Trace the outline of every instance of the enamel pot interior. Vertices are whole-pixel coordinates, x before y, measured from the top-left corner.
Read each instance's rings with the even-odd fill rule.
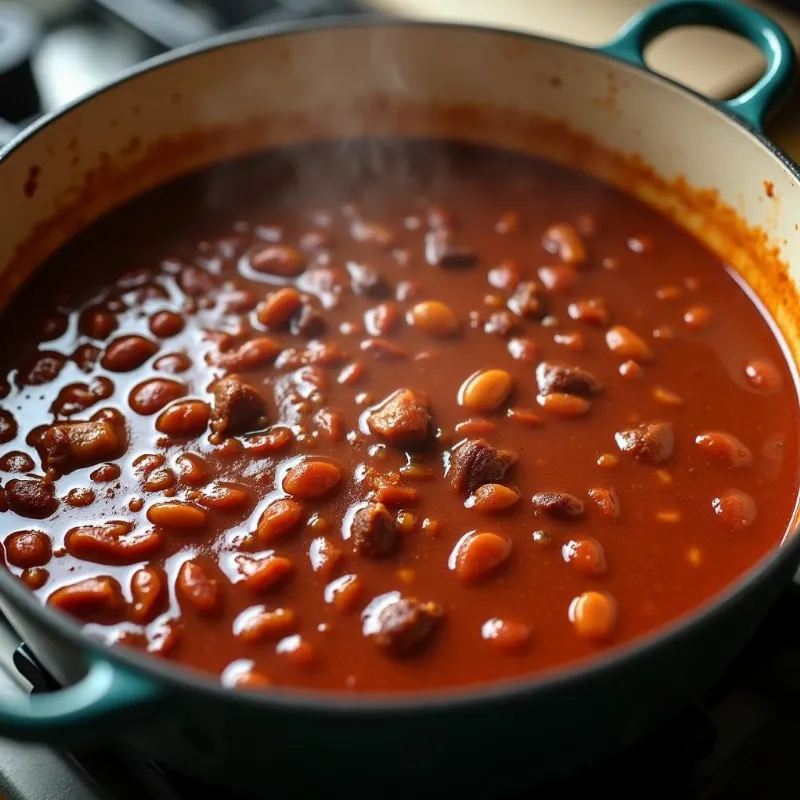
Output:
[[[526,151],[580,167],[624,188],[686,226],[735,266],[767,304],[797,356],[795,284],[800,271],[800,232],[792,208],[800,191],[792,167],[754,133],[710,103],[668,82],[589,50],[512,33],[449,25],[391,23],[334,25],[232,39],[219,45],[163,59],[36,126],[8,149],[0,162],[0,180],[6,201],[0,220],[0,266],[13,270],[12,286],[74,233],[111,208],[175,176],[239,154],[305,140],[376,135],[445,137]],[[181,672],[133,654],[114,653],[109,660],[123,662],[173,685],[181,683]],[[22,619],[33,619],[35,601],[4,572],[0,577],[5,609],[16,606]],[[765,573],[757,569],[727,594],[728,605],[742,607],[749,584]],[[763,272],[755,263],[773,249],[794,271]],[[75,680],[85,667],[78,650],[73,663],[58,666],[60,680]],[[80,642],[76,625],[60,622],[64,642]],[[218,695],[210,680],[191,678],[194,687]],[[651,638],[663,643],[679,633],[680,624]],[[713,194],[686,190],[683,179],[693,188],[715,190]],[[769,572],[787,579],[790,569]],[[255,697],[230,702],[255,705]],[[786,549],[796,561],[798,546]]]

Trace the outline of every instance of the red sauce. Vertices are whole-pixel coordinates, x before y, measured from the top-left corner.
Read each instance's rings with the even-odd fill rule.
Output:
[[[560,666],[639,636],[702,604],[782,540],[798,493],[797,400],[791,371],[770,325],[724,265],[665,218],[588,177],[511,153],[438,143],[366,141],[301,147],[219,166],[151,193],[93,225],[44,265],[0,321],[6,341],[0,441],[3,488],[0,524],[8,567],[45,601],[82,619],[88,633],[219,674],[228,685],[299,685],[338,690],[415,690],[484,682]]]

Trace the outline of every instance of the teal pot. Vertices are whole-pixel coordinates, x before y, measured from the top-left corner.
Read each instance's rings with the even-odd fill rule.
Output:
[[[783,31],[753,9],[720,0],[688,0],[649,6],[605,48],[589,49],[518,33],[457,25],[375,21],[326,22],[237,34],[155,60],[22,133],[0,155],[0,181],[6,201],[0,220],[0,266],[35,264],[104,212],[164,181],[226,157],[305,139],[373,134],[448,135],[487,144],[526,147],[618,180],[612,165],[635,155],[666,181],[657,192],[645,180],[626,187],[700,235],[716,229],[701,213],[686,213],[665,187],[680,175],[697,188],[715,190],[718,204],[730,207],[792,266],[789,282],[800,280],[800,234],[788,206],[800,207],[800,172],[762,134],[762,123],[791,87],[795,60]],[[419,697],[363,697],[280,690],[244,694],[221,689],[216,681],[124,648],[108,649],[88,639],[73,621],[43,606],[12,577],[0,569],[0,606],[43,665],[65,689],[46,695],[0,700],[0,735],[64,745],[117,740],[185,773],[259,796],[337,791],[491,794],[566,773],[632,743],[714,679],[746,642],[800,563],[800,536],[791,536],[721,595],[688,617],[587,664],[513,683]],[[690,24],[710,25],[746,36],[764,52],[768,69],[754,87],[733,100],[717,104],[648,71],[642,56],[647,43],[669,28]],[[471,106],[497,112],[494,124],[446,127],[436,110]],[[797,311],[795,293],[786,291],[771,310],[795,351]],[[583,135],[621,156],[602,165],[568,143]],[[522,121],[533,115],[571,129],[571,136],[532,136]],[[763,295],[765,279],[740,251],[742,275]],[[720,233],[708,245],[720,248]]]

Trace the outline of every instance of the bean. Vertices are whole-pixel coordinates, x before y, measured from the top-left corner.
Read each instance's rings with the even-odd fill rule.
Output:
[[[118,479],[121,474],[121,468],[116,464],[107,463],[100,466],[91,473],[89,477],[93,482],[100,483],[109,483]]]
[[[582,501],[576,497],[570,494],[562,492],[541,492],[533,495],[531,499],[534,508],[536,512],[545,512],[554,516],[564,518],[576,517],[582,515],[584,511],[584,505]]]
[[[507,347],[510,354],[514,359],[526,363],[536,363],[538,360],[538,348],[536,344],[533,340],[524,338],[513,338],[509,340]]]
[[[495,231],[502,235],[512,234],[518,232],[520,222],[518,213],[514,211],[510,211],[504,213],[495,225]]]
[[[177,480],[175,473],[170,468],[158,468],[147,474],[144,484],[144,489],[149,492],[162,492],[171,488],[176,484]]]
[[[259,368],[272,363],[281,351],[281,347],[275,340],[268,337],[258,337],[245,342],[234,351],[221,354],[218,359],[218,364],[230,372],[241,372]]]
[[[112,341],[107,347],[101,361],[101,365],[106,369],[113,372],[128,372],[138,368],[158,352],[158,346],[155,342],[137,335],[119,337]]]
[[[177,335],[184,329],[185,323],[183,317],[179,314],[169,311],[160,311],[151,316],[149,322],[149,328],[152,334],[159,338],[169,338]]]
[[[11,413],[4,409],[0,409],[0,444],[5,444],[12,440],[16,437],[18,428],[16,421]]]
[[[117,316],[113,313],[103,309],[96,308],[92,309],[88,309],[82,313],[79,322],[79,330],[94,339],[101,340],[106,339],[118,326]]]
[[[270,610],[263,606],[253,606],[242,612],[235,620],[233,624],[233,630],[236,637],[245,643],[251,645],[270,640],[280,639],[292,633],[297,627],[299,622],[296,613],[290,609],[280,608]]]
[[[4,455],[0,460],[0,470],[12,473],[27,473],[33,471],[35,465],[33,459],[26,453],[19,451],[13,451]]]
[[[621,325],[615,325],[606,332],[606,344],[611,351],[623,358],[638,361],[650,361],[653,356],[651,349],[642,338],[625,326]]]
[[[284,491],[296,498],[303,499],[314,499],[322,496],[333,490],[341,480],[341,470],[334,462],[311,458],[300,462],[289,469],[283,478],[282,487]]]
[[[717,518],[722,525],[733,532],[739,532],[751,526],[755,521],[757,514],[757,510],[755,502],[751,496],[740,490],[730,489],[712,500],[712,508]]]
[[[249,260],[251,267],[257,272],[273,275],[284,278],[295,278],[304,272],[306,268],[305,260],[299,250],[288,245],[270,244],[251,253]]]
[[[504,291],[513,291],[520,282],[521,278],[521,272],[518,264],[515,260],[506,259],[497,266],[489,270],[487,278],[490,285],[495,288]]]
[[[55,495],[55,486],[51,483],[38,479],[12,479],[5,486],[5,494],[8,505],[12,511],[20,516],[37,519],[42,519],[52,515],[58,508],[59,502]]]
[[[261,541],[270,543],[284,537],[298,528],[305,521],[307,513],[303,504],[291,498],[275,500],[264,510],[257,524],[256,535]]]
[[[273,684],[265,673],[254,669],[249,669],[239,673],[234,677],[232,686],[237,689],[244,690],[259,690],[270,686]]]
[[[183,453],[177,457],[175,464],[181,482],[187,486],[196,487],[202,486],[209,481],[210,467],[203,457],[195,453]]]
[[[594,576],[604,573],[608,569],[604,550],[602,546],[595,538],[585,537],[571,540],[562,547],[562,558],[577,571],[583,574]]]
[[[217,581],[209,576],[204,567],[195,561],[188,560],[181,565],[176,582],[177,592],[200,614],[206,616],[214,614],[220,609],[222,600]]]
[[[601,513],[606,517],[610,519],[617,519],[620,515],[620,502],[616,491],[612,488],[593,488],[588,491],[589,496],[598,507]]]
[[[565,264],[564,265],[548,266],[541,267],[537,272],[538,276],[542,283],[548,291],[563,292],[570,290],[577,283],[577,272],[573,266]]]
[[[483,640],[498,650],[511,653],[518,652],[526,648],[529,643],[531,632],[529,626],[517,621],[498,618],[492,618],[483,623],[481,633]]]
[[[20,576],[21,581],[31,590],[35,591],[43,587],[49,578],[49,573],[47,569],[40,567],[31,567],[23,570]]]
[[[282,426],[274,426],[267,431],[242,437],[241,441],[246,451],[254,455],[267,455],[282,451],[291,445],[294,441],[294,435],[290,429]]]
[[[752,387],[766,394],[774,394],[780,392],[783,387],[783,379],[780,371],[774,363],[765,359],[755,359],[748,362],[745,366],[745,374],[749,381]]]
[[[541,394],[537,395],[537,401],[541,407],[551,413],[564,418],[575,418],[585,415],[590,410],[591,406],[590,402],[586,398],[570,394],[558,392],[554,392],[544,395]]]
[[[443,302],[433,300],[419,303],[412,307],[408,313],[408,323],[419,328],[428,335],[437,338],[450,338],[458,332],[458,321],[452,310]]]
[[[138,570],[131,576],[131,595],[133,599],[132,617],[137,623],[142,624],[152,621],[161,604],[164,590],[164,581],[160,573],[154,567],[146,567]]]
[[[95,493],[91,488],[85,487],[77,487],[70,490],[66,497],[67,504],[75,508],[81,508],[89,506],[95,501],[96,497]]]
[[[360,362],[355,362],[348,365],[342,369],[337,378],[337,383],[350,386],[355,385],[362,381],[366,372],[365,366]]]
[[[179,374],[187,371],[191,368],[192,363],[188,356],[184,353],[170,353],[161,357],[154,362],[153,367],[155,370],[172,374]]]
[[[284,287],[271,294],[258,307],[256,313],[257,320],[266,327],[277,330],[288,325],[292,317],[299,311],[303,304],[302,295],[295,287]]]
[[[37,386],[51,383],[60,373],[67,361],[61,353],[47,352],[40,352],[31,365],[20,370],[17,379],[18,384],[24,386]],[[91,345],[84,345],[73,354],[73,359],[82,370],[87,371],[92,369],[99,350]],[[91,351],[94,355],[86,359],[79,358],[83,347],[87,353]]]
[[[465,507],[474,508],[485,513],[501,513],[517,503],[521,495],[517,489],[494,483],[481,485],[465,502]]]
[[[591,325],[600,326],[604,326],[608,323],[609,315],[604,302],[603,298],[591,298],[593,299],[579,300],[568,305],[567,311],[571,319],[584,322]]]
[[[207,509],[229,512],[239,511],[247,505],[250,499],[247,489],[231,484],[219,483],[203,491],[196,499],[199,505]]]
[[[359,219],[355,219],[351,225],[350,230],[350,234],[355,241],[376,245],[383,249],[389,249],[394,246],[396,239],[394,232],[389,228],[381,223],[366,221]]]
[[[751,465],[753,459],[751,451],[736,437],[728,433],[717,431],[699,434],[695,440],[696,444],[710,454],[724,461],[731,467],[746,467]]]
[[[311,668],[317,663],[318,659],[316,648],[309,642],[305,640],[299,635],[291,635],[280,640],[276,647],[276,653],[284,658],[294,667],[305,670]]]
[[[470,532],[461,538],[450,555],[448,565],[450,569],[454,571],[461,580],[468,583],[480,581],[488,577],[507,561],[512,549],[511,540],[504,536],[488,532]]]
[[[408,351],[382,338],[371,338],[363,340],[359,345],[362,351],[371,355],[378,360],[386,360],[393,361],[406,360],[409,356]]]
[[[293,562],[287,558],[269,554],[259,558],[253,558],[243,555],[237,556],[235,560],[239,571],[243,576],[243,583],[251,592],[260,593],[268,591],[285,582],[294,572]]]
[[[456,433],[467,438],[479,438],[494,433],[497,429],[497,424],[491,420],[483,418],[471,418],[456,424],[455,429]]]
[[[629,360],[622,363],[619,367],[619,372],[622,377],[631,380],[641,379],[644,375],[644,369],[635,361]]]
[[[325,538],[320,536],[312,540],[309,546],[308,553],[313,571],[328,575],[332,573],[343,557],[342,551]]]
[[[580,333],[574,332],[572,333],[558,333],[554,335],[554,342],[569,349],[578,352],[585,350],[585,337]]]
[[[62,611],[81,618],[91,617],[97,615],[117,614],[122,608],[124,604],[119,584],[116,580],[108,576],[97,577],[84,579],[61,587],[50,594],[47,603]]]
[[[673,392],[657,385],[653,390],[652,394],[654,401],[662,405],[677,407],[682,406],[684,402],[680,396]]]
[[[225,303],[225,311],[228,313],[240,314],[248,312],[254,309],[257,304],[257,299],[255,293],[249,289],[241,289],[233,291],[227,295]]]
[[[49,562],[52,556],[52,544],[49,536],[41,531],[31,530],[23,530],[9,535],[4,541],[6,556],[9,563],[14,566],[23,569],[43,566]]]
[[[110,522],[100,525],[85,525],[70,529],[65,536],[65,546],[70,555],[75,558],[98,563],[126,565],[135,563],[151,557],[160,551],[164,543],[163,538],[160,533],[151,529],[133,530],[132,524],[127,522]]]
[[[361,579],[357,575],[349,574],[337,578],[326,586],[324,592],[325,602],[330,604],[339,612],[348,613],[353,612],[363,595],[365,587]]]
[[[712,316],[711,310],[706,306],[691,306],[685,311],[683,317],[685,325],[691,329],[696,330],[701,330],[707,327],[710,323]]]
[[[526,408],[514,407],[508,409],[506,415],[508,419],[531,426],[538,426],[544,423],[541,418],[534,410]]]
[[[139,383],[131,392],[129,396],[129,404],[132,410],[144,416],[155,414],[168,404],[187,394],[185,385],[177,381],[161,378],[156,378]]]
[[[603,640],[610,636],[615,626],[617,617],[617,604],[614,598],[606,592],[596,591],[587,591],[572,600],[569,609],[569,618],[577,635],[583,638],[591,640]]]
[[[151,523],[160,527],[171,529],[182,529],[203,527],[207,521],[207,512],[203,509],[185,502],[177,501],[169,501],[155,504],[148,509],[146,517]]]
[[[556,254],[566,263],[572,265],[580,265],[587,260],[587,251],[584,241],[574,226],[566,223],[561,223],[550,226],[545,232],[543,238],[543,245],[548,252]]]
[[[211,409],[207,403],[196,400],[180,401],[166,408],[157,419],[155,425],[157,430],[169,436],[183,438],[193,438],[204,432],[208,425],[211,413]]]
[[[458,397],[459,404],[473,411],[481,412],[495,409],[503,403],[510,393],[512,388],[512,378],[508,372],[498,369],[492,369],[475,372],[464,382],[459,390]]]
[[[657,299],[667,301],[673,301],[681,298],[684,292],[681,286],[677,285],[667,285],[659,288],[656,292]]]
[[[649,235],[643,234],[629,238],[627,243],[630,250],[638,254],[647,254],[653,252],[655,248],[654,240]]]
[[[389,335],[395,331],[400,321],[400,312],[396,304],[391,302],[382,303],[366,311],[364,315],[364,325],[369,334],[373,336],[385,336]]]

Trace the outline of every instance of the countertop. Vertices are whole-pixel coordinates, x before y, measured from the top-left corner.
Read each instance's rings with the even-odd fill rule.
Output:
[[[402,16],[431,19],[444,19],[525,30],[589,45],[607,42],[626,19],[648,4],[647,0],[366,0],[366,4],[384,12]],[[731,97],[755,81],[763,68],[763,59],[753,46],[730,34],[706,29],[688,28],[670,32],[659,38],[648,51],[648,62],[652,68],[714,98]],[[768,127],[771,138],[795,160],[800,161],[800,90]],[[794,15],[769,2],[753,0],[747,4],[761,9],[780,22],[800,50],[800,14]]]

